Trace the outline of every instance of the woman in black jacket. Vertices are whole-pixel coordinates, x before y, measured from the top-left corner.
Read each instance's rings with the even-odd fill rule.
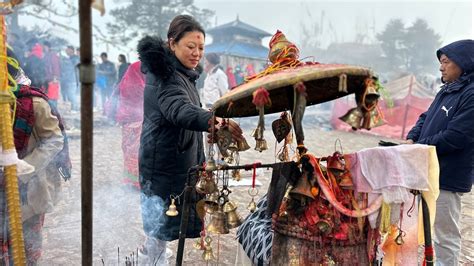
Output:
[[[143,225],[147,238],[143,251],[151,261],[160,258],[158,264],[165,263],[166,241],[171,241],[179,238],[179,228],[181,216],[169,217],[164,215],[170,203],[170,197],[180,195],[184,188],[189,168],[203,163],[205,159],[204,154],[202,132],[210,132],[212,113],[201,108],[198,92],[195,86],[199,74],[196,70],[204,52],[205,33],[199,23],[190,16],[186,15],[179,15],[172,20],[168,32],[168,42],[163,41],[159,38],[145,37],[138,43],[138,51],[142,66],[142,71],[146,76],[146,82],[144,94],[144,117],[140,142],[139,163]],[[186,236],[198,238],[202,225],[194,207],[192,205]],[[234,139],[242,138],[242,132],[240,128],[234,121],[229,124]],[[181,207],[178,203],[178,212]]]

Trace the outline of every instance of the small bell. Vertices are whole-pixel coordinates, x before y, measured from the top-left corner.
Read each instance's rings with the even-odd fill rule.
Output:
[[[202,256],[203,260],[207,262],[215,259],[215,258],[212,251],[211,243],[212,241],[210,237],[208,235],[205,239],[204,248],[204,252]]]
[[[233,180],[238,181],[242,180],[241,179],[241,175],[239,170],[238,169],[234,169],[233,171],[232,169],[232,176]]]
[[[206,164],[205,171],[209,172],[213,171],[217,169],[217,166],[215,161],[211,156],[206,162]]]
[[[250,149],[250,147],[246,140],[244,139],[246,138],[243,138],[237,141],[238,152],[239,151],[245,151],[249,149]]]
[[[266,140],[262,138],[263,139],[256,139],[256,143],[255,150],[261,152],[268,149],[268,146]]]
[[[175,199],[173,197],[171,200],[171,205],[170,203],[169,208],[166,212],[166,215],[172,217],[176,216],[178,215],[178,211],[177,211],[175,203]]]
[[[194,248],[198,250],[204,250],[204,247],[202,243],[202,239],[200,238],[198,239],[197,239],[193,245]]]
[[[371,78],[369,78],[365,80],[366,89],[365,87],[365,105],[367,106],[371,106],[376,103],[379,98],[380,98],[380,94],[378,92],[377,87],[375,81]]]
[[[253,213],[257,210],[257,206],[256,201],[255,203],[253,196],[247,207],[248,210],[252,213]]]
[[[334,173],[337,176],[341,175],[345,170],[345,163],[343,159],[343,156],[337,151],[333,153],[333,156],[329,156],[327,160],[327,169],[331,170],[333,174]]]
[[[340,177],[339,186],[343,189],[352,189],[354,185],[353,184],[352,179],[352,175],[351,177],[350,171],[345,171]]]
[[[227,217],[227,224],[229,229],[235,228],[241,225],[242,224],[242,220],[237,211],[236,212],[237,207],[233,202],[229,201],[225,203],[223,209]]]

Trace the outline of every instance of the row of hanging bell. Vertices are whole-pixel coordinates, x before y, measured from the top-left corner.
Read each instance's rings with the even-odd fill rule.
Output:
[[[217,211],[214,211],[211,215],[210,222],[206,231],[218,234],[225,234],[229,233],[229,229],[236,228],[242,224],[242,219],[236,211],[237,207],[232,201],[228,201],[222,205],[219,205]]]

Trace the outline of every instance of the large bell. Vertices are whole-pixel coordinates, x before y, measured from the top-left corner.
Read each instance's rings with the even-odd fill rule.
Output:
[[[297,183],[296,185],[289,193],[291,197],[299,201],[303,204],[308,200],[314,200],[316,195],[313,195],[312,191],[312,187],[308,179],[306,173],[299,178]]]
[[[221,205],[218,210],[211,215],[211,219],[209,224],[207,228],[208,232],[219,234],[227,234],[229,233],[229,229],[227,225],[227,219],[226,215],[223,211]]]
[[[352,127],[353,130],[357,130],[361,128],[362,120],[364,116],[360,108],[356,107],[349,110],[344,116],[338,118]]]
[[[219,194],[217,191],[211,194],[208,194],[204,200],[204,208],[207,213],[211,214],[217,211],[218,209],[219,204],[218,202]]]
[[[229,229],[232,229],[237,227],[241,225],[242,224],[242,220],[237,211],[236,212],[237,207],[233,202],[229,201],[227,201],[224,205],[223,210],[227,217],[227,224]]]

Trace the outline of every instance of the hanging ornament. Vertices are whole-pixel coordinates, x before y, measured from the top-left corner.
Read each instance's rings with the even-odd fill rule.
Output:
[[[288,113],[286,111],[281,114],[280,118],[272,122],[272,130],[275,137],[278,143],[279,143],[286,138],[286,136],[290,133],[291,129],[291,124],[289,121],[288,117]]]
[[[307,89],[303,82],[299,82],[293,85],[295,98],[294,105],[292,113],[293,124],[299,155],[302,156],[308,150],[304,146],[304,134],[302,125],[302,121],[306,106],[307,102],[306,100],[307,92],[306,94]]]
[[[254,131],[252,135],[255,138],[256,142],[255,150],[261,152],[268,149],[267,143],[264,137],[265,124],[264,121],[264,107],[271,105],[271,101],[269,97],[269,92],[264,88],[262,87],[253,92],[253,98],[252,102],[256,107],[259,112],[259,121],[257,127]]]
[[[248,189],[248,194],[252,197],[250,202],[247,207],[248,210],[252,213],[256,211],[257,209],[257,205],[254,199],[255,196],[258,195],[258,190],[255,186],[256,176],[256,164],[254,164],[253,167],[252,183],[252,187]]]

